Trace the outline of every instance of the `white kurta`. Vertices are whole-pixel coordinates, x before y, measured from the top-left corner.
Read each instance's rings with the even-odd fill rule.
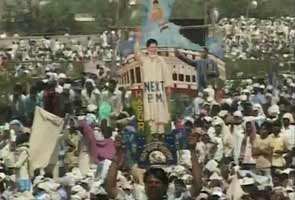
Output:
[[[144,109],[144,115],[145,121],[153,121],[156,123],[168,123],[170,119],[170,115],[168,107],[168,103],[165,88],[172,86],[172,74],[170,69],[163,58],[159,56],[150,57],[148,56],[141,56],[142,66],[143,87]]]

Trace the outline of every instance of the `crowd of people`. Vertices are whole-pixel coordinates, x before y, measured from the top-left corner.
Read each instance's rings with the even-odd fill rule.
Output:
[[[2,72],[4,64],[11,61],[17,64],[14,65],[15,76],[19,76],[23,74],[30,74],[37,75],[44,72],[45,69],[50,68],[54,68],[61,65],[66,65],[67,69],[72,69],[74,63],[85,62],[92,60],[100,60],[104,62],[109,62],[113,60],[113,53],[121,33],[114,31],[106,31],[99,35],[84,37],[73,37],[69,35],[58,37],[45,36],[44,38],[40,37],[36,37],[35,39],[31,39],[21,38],[14,41],[9,45],[4,45],[0,50],[0,66]],[[120,61],[120,57],[116,56],[116,61]]]
[[[141,199],[154,200],[164,199],[173,200],[217,200],[221,199],[236,200],[295,200],[295,124],[294,120],[295,106],[295,76],[285,76],[274,86],[265,79],[243,79],[238,87],[227,81],[222,89],[209,84],[198,92],[192,103],[192,111],[171,121],[171,133],[164,133],[173,137],[177,147],[177,163],[170,165],[166,164],[167,159],[161,151],[152,152],[149,156],[149,165],[142,169],[137,162],[138,158],[127,158],[127,152],[136,144],[128,144],[130,132],[137,134],[136,114],[132,102],[132,92],[121,86],[109,76],[105,76],[102,81],[99,66],[96,70],[83,73],[79,79],[73,79],[65,73],[60,72],[58,67],[39,66],[45,69],[29,89],[18,83],[14,83],[14,87],[9,99],[5,122],[0,128],[0,199],[37,200],[79,200],[98,199],[137,200]],[[227,52],[246,53],[246,59],[255,47],[262,51],[269,50],[262,37],[272,44],[270,48],[285,46],[293,37],[286,23],[293,20],[282,19],[278,25],[272,21],[262,21],[246,20],[221,20],[227,32],[226,46]],[[104,49],[111,43],[105,42],[96,44],[88,37],[86,47],[78,43],[66,44],[45,38],[36,50],[32,40],[24,46],[21,41],[12,44],[12,48],[3,54],[5,58],[11,60],[38,59],[42,57],[39,53],[43,51],[43,55],[49,62],[60,58],[72,60],[79,59],[96,60],[103,59],[99,56],[100,49]],[[43,114],[40,120],[54,121],[51,115],[44,115],[45,111],[65,120],[54,153],[58,158],[42,168],[31,170],[36,153],[45,155],[50,136],[43,138],[43,144],[32,156],[30,149],[36,121],[36,111],[41,109]],[[272,39],[279,39],[278,46],[273,45]],[[256,37],[250,37],[248,31],[254,31]],[[152,142],[163,142],[160,136]],[[156,52],[156,41],[153,41],[153,51]],[[38,129],[42,132],[49,132],[53,130]],[[107,38],[106,35],[101,37],[103,42]]]
[[[225,56],[229,58],[236,59],[246,60],[250,59],[253,60],[266,59],[270,56],[277,56],[287,58],[291,58],[290,53],[291,55],[294,42],[295,34],[295,30],[294,26],[295,18],[293,17],[284,17],[264,20],[260,19],[240,17],[241,18],[227,18],[220,20],[218,25],[224,32],[224,42]]]

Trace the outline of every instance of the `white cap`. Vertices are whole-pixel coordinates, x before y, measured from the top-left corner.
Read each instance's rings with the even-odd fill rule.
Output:
[[[82,200],[82,198],[78,195],[71,195],[70,199],[75,200]]]
[[[71,192],[76,193],[77,193],[84,190],[84,188],[79,185],[75,185],[75,186],[71,188]]]
[[[38,183],[38,188],[43,190],[47,192],[51,192],[50,191],[49,183],[47,182],[43,182],[39,184]]]
[[[66,74],[62,73],[61,72],[58,76],[58,79],[66,79],[67,78]]]
[[[238,117],[242,118],[243,116],[242,112],[240,111],[235,111],[233,115],[234,117]]]
[[[249,185],[253,185],[255,182],[253,178],[245,177],[242,179],[240,179],[240,185],[244,186]]]
[[[246,94],[251,92],[250,91],[249,89],[245,89],[241,91],[243,92],[242,93]]]
[[[42,82],[44,83],[48,83],[49,80],[47,79],[43,79]]]
[[[247,99],[247,95],[241,95],[240,98],[241,101],[246,101]]]
[[[67,83],[65,85],[64,83],[63,89],[69,90],[71,88],[71,84]]]
[[[261,105],[259,104],[254,104],[253,106],[253,110],[255,110],[259,111],[261,109]]]
[[[206,122],[211,122],[212,121],[212,117],[207,116],[203,118],[205,119],[204,120],[208,121]]]
[[[214,160],[210,160],[210,162],[209,160],[205,166],[205,170],[206,169],[212,172],[216,170],[218,167],[218,163]]]
[[[260,88],[260,85],[257,83],[256,83],[252,85],[254,86],[252,87],[256,88]]]
[[[272,85],[268,85],[267,88],[267,90],[272,90],[273,88],[273,86]]]
[[[212,190],[212,196],[216,196],[220,197],[224,196],[224,193],[222,192],[222,188],[218,187],[214,187]]]
[[[289,175],[290,173],[295,171],[295,170],[291,168],[287,168],[287,169],[280,171],[280,174],[285,174]]]
[[[3,129],[7,131],[10,130],[10,126],[9,123],[5,123],[4,128]]]
[[[279,114],[280,112],[279,107],[277,105],[273,105],[269,107],[268,110],[268,114]]]
[[[208,194],[204,193],[200,193],[198,197],[197,196],[196,200],[206,199],[210,196]]]
[[[223,180],[223,178],[216,172],[214,172],[209,178],[209,180]]]
[[[247,83],[249,84],[253,84],[253,80],[251,79],[247,79]]]
[[[221,110],[218,114],[218,116],[222,118],[226,116],[227,114],[228,116],[228,111],[226,110]]]
[[[285,188],[286,193],[287,192],[294,192],[294,189],[292,187],[288,186]]]
[[[87,107],[87,111],[90,112],[95,112],[97,110],[97,106],[93,104],[89,104]]]
[[[222,119],[218,117],[214,117],[213,120],[212,125],[215,126],[219,125],[223,125],[224,123]]]
[[[4,173],[0,173],[0,177],[1,179],[5,179],[6,175]]]
[[[191,121],[189,122],[194,123],[194,119],[191,117],[185,117],[184,120],[187,121]]]
[[[285,113],[282,118],[285,119],[289,119],[290,123],[292,123],[293,125],[294,121],[294,118],[292,114],[290,113]]]

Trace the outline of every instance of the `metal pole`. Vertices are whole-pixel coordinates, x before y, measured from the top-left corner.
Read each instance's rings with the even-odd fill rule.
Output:
[[[204,0],[204,24],[207,25],[208,21],[208,12],[207,14],[208,8],[208,0]]]
[[[246,12],[246,18],[250,18],[249,17],[250,8],[251,0],[248,0],[248,2]]]
[[[112,77],[116,76],[117,66],[117,55],[119,40],[119,38],[117,38],[116,37],[117,41],[112,41],[112,57],[111,70],[111,75]],[[120,14],[120,0],[116,1],[117,7],[116,6],[116,11],[115,24],[114,22],[115,27],[118,27],[119,25],[118,20],[119,22]],[[114,44],[113,44],[114,42],[116,43]]]

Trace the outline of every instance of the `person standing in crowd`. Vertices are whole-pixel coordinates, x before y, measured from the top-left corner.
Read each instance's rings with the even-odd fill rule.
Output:
[[[198,90],[201,91],[206,88],[207,88],[209,82],[213,82],[213,86],[215,86],[214,81],[216,79],[219,77],[219,70],[217,65],[216,62],[211,59],[208,55],[209,53],[208,48],[204,48],[203,52],[202,53],[201,59],[197,60],[193,60],[188,58],[182,53],[177,50],[175,50],[175,56],[182,60],[184,62],[190,65],[195,67],[197,71],[197,76]]]
[[[64,141],[67,148],[65,155],[64,161],[65,165],[65,170],[67,171],[71,171],[73,168],[78,167],[79,148],[81,139],[81,136],[79,132],[73,129],[68,129],[69,133],[67,135],[66,133],[65,141]]]
[[[243,125],[243,115],[241,111],[235,111],[233,115],[233,123],[231,126],[231,131],[233,135],[233,154],[234,162],[236,165],[240,165],[240,159],[242,146],[244,139],[245,135],[245,131]]]
[[[85,82],[85,86],[81,93],[82,103],[82,105],[85,109],[88,105],[92,104],[98,106],[100,101],[100,92],[96,87],[95,83],[93,79],[87,79]]]
[[[43,105],[45,110],[56,115],[59,115],[60,113],[60,98],[59,92],[58,94],[55,90],[56,82],[54,81],[49,81],[48,84],[47,84],[43,94]]]
[[[284,153],[285,155],[288,151],[288,146],[286,141],[281,132],[281,122],[278,120],[277,120],[272,123],[272,132],[270,144],[272,149],[272,169],[283,169],[286,165],[286,161],[284,158]]]
[[[23,122],[25,121],[25,96],[23,93],[23,89],[21,84],[20,83],[16,83],[15,87],[14,85],[13,94],[9,96],[10,104],[10,111],[11,115],[10,119],[12,120],[17,119]]]
[[[161,139],[165,131],[165,126],[170,120],[169,103],[168,99],[171,94],[172,80],[172,74],[170,69],[163,58],[158,55],[158,42],[154,39],[150,39],[146,42],[147,54],[142,56],[136,46],[136,59],[141,62],[142,68],[143,90],[144,112],[144,120],[148,122],[151,128],[151,133],[155,139]]]
[[[214,159],[219,161],[224,158],[228,158],[231,157],[233,149],[233,140],[232,135],[228,126],[226,126],[226,125],[222,119],[218,117],[215,117],[213,121],[213,125],[215,130],[214,136],[219,142],[217,149],[216,154]]]
[[[29,152],[29,148],[28,144],[30,136],[29,133],[23,133],[17,137],[16,142],[17,149],[16,150],[16,162],[15,164],[16,176],[18,184],[18,188],[20,192],[29,191],[31,191],[32,186],[29,173],[29,156],[30,158]]]
[[[67,114],[73,114],[74,104],[74,98],[75,98],[72,90],[71,89],[71,85],[69,84],[64,84],[63,87],[62,93],[60,95],[60,116],[64,117]]]
[[[266,105],[266,99],[264,93],[264,89],[259,86],[261,85],[257,84],[255,84],[253,85],[254,89],[254,95],[253,95],[250,97],[250,101],[254,104],[259,104],[263,106],[265,103]]]
[[[120,114],[123,109],[122,100],[122,96],[121,92],[117,87],[117,82],[114,80],[110,80],[108,83],[107,89],[101,93],[101,103],[108,103],[112,108],[112,112],[110,115],[111,118],[116,119]]]
[[[256,126],[255,121],[253,121],[249,120],[244,123],[245,128],[245,134],[244,138],[242,142],[241,149],[240,158],[241,162],[245,168],[252,169],[255,167],[255,161],[253,157],[252,151],[252,147],[255,139],[256,137]]]
[[[35,107],[37,106],[41,106],[41,103],[36,86],[32,86],[30,89],[30,93],[26,96],[25,103],[25,108],[26,124],[29,126],[31,126],[33,122]]]
[[[269,178],[269,182],[270,186],[272,186],[271,165],[272,154],[271,141],[271,135],[270,137],[271,131],[271,124],[268,122],[264,122],[260,127],[258,133],[259,133],[255,138],[254,143],[252,147],[253,149],[253,157],[255,158],[256,162],[256,168],[257,174],[261,174],[262,176],[266,176]]]
[[[295,129],[294,118],[292,114],[293,113],[285,113],[282,117],[282,122],[283,124],[281,132],[286,141],[287,141],[288,147],[289,152],[286,158],[286,160],[288,164],[292,164],[294,165],[293,161],[295,150]]]

